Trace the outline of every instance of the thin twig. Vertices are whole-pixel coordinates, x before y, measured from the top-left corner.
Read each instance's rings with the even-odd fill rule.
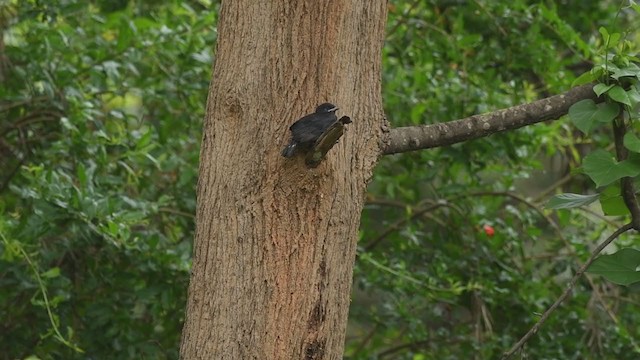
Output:
[[[542,200],[547,198],[550,194],[554,193],[557,189],[569,182],[569,181],[573,179],[573,175],[569,173],[564,176],[555,182],[550,186],[539,193],[531,200],[534,202],[538,202]]]
[[[32,261],[28,253],[19,242],[9,240],[1,231],[0,234],[0,238],[6,247],[8,247],[18,251],[26,262],[33,273],[36,280],[43,299],[45,308],[53,331],[55,333],[54,337],[63,344],[77,352],[84,353],[84,351],[72,342],[71,339],[67,339],[61,334],[58,322],[59,321],[52,311],[52,307],[47,294],[47,289],[41,276],[38,268],[34,261]]]
[[[601,251],[620,235],[632,229],[633,227],[632,223],[628,223],[617,230],[596,248],[591,254],[588,260],[580,267],[567,286],[565,290],[555,302],[545,311],[536,324],[508,351],[504,353],[502,359],[508,359],[526,343],[540,328],[549,317],[553,311],[555,311],[570,294],[579,279],[587,269],[599,255]]]
[[[594,282],[591,276],[587,274],[585,278],[590,285],[593,290],[593,297],[601,304],[603,308],[606,313],[616,326],[620,326],[619,320],[609,305],[605,301],[602,294]],[[635,342],[631,339],[634,344],[634,347],[636,347]]]
[[[397,31],[397,30],[401,25],[406,23],[409,18],[409,13],[414,10],[414,9],[420,2],[419,0],[412,3],[411,3],[409,8],[403,13],[401,18],[397,21],[393,28],[392,28],[387,32],[386,37],[388,38]]]
[[[441,207],[449,206],[449,204],[443,202],[439,202],[432,205],[418,210],[407,218],[403,218],[397,221],[392,224],[383,232],[376,238],[369,243],[363,249],[368,252],[374,248],[387,236],[397,230],[404,225],[414,219],[426,213],[437,209]]]
[[[194,214],[181,211],[166,207],[162,207],[157,210],[160,212],[169,213],[184,216],[182,217],[193,218],[191,219],[195,218]]]
[[[45,96],[40,96],[38,97],[33,97],[17,100],[13,102],[8,101],[4,101],[0,102],[0,112],[4,112],[12,109],[18,107],[28,104],[39,102],[41,102],[45,100],[49,100],[51,99]]]
[[[380,324],[376,323],[374,327],[366,334],[352,354],[352,358],[356,358],[359,354],[366,346],[373,337],[378,330]]]
[[[532,209],[551,226],[557,235],[564,241],[564,238],[561,230],[557,223],[549,216],[545,214],[543,210],[539,208],[536,204],[520,196],[510,192],[501,192],[488,191],[484,192],[478,192],[467,194],[465,196],[497,196],[508,197],[521,203]],[[565,241],[566,245],[568,243]]]
[[[556,223],[534,204],[515,194],[507,192],[478,192],[467,194],[454,196],[450,198],[435,203],[431,203],[429,206],[423,207],[424,203],[428,203],[427,200],[423,200],[417,205],[413,207],[403,204],[403,206],[412,209],[417,209],[408,217],[400,219],[392,224],[382,233],[377,237],[364,246],[365,251],[370,251],[374,248],[390,234],[398,230],[404,225],[418,217],[444,206],[455,209],[454,205],[457,200],[467,197],[480,196],[499,196],[508,197],[522,203],[535,210],[541,217],[545,219],[560,236],[562,236],[562,232]],[[367,203],[398,206],[398,204],[392,204],[387,201],[378,199],[375,201],[370,201]]]
[[[589,207],[577,207],[576,210],[579,210],[584,212],[602,221],[615,228],[617,228],[621,226],[622,225],[618,223],[608,217],[588,208]]]
[[[365,205],[374,205],[383,206],[394,207],[404,209],[410,208],[413,206],[412,205],[399,201],[391,199],[377,198],[370,198],[366,200]]]
[[[508,36],[508,34],[506,30],[500,24],[496,16],[491,13],[480,1],[475,0],[473,1],[477,6],[477,7],[481,9],[485,14],[493,20],[494,20],[494,24],[499,31],[500,31],[503,36]]]
[[[4,191],[8,186],[13,178],[24,164],[27,157],[23,156],[19,161],[17,165],[10,171],[9,171],[7,176],[3,180],[1,184],[0,182],[0,193],[4,192]]]

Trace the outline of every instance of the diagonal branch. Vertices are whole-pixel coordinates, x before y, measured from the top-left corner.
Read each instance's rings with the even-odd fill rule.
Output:
[[[453,121],[420,126],[393,128],[387,134],[380,152],[385,155],[444,146],[483,137],[500,132],[519,128],[552,119],[556,119],[567,113],[571,105],[581,100],[598,98],[592,89],[594,84],[587,84],[573,88],[565,93],[553,96],[525,104]]]
[[[609,244],[622,234],[632,229],[634,224],[630,223],[618,229],[603,242],[594,250],[592,252],[588,260],[578,269],[561,295],[557,299],[542,315],[536,324],[515,344],[507,351],[503,354],[502,359],[504,360],[509,358],[517,351],[533,336],[537,333],[540,328],[549,317],[562,303],[571,293],[576,284],[579,279],[602,251]]]

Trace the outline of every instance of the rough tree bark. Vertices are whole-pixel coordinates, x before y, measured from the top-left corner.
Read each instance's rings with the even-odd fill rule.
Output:
[[[209,94],[201,152],[193,268],[181,348],[182,359],[342,359],[343,348],[358,227],[367,184],[380,151],[380,140],[384,124],[381,96],[381,55],[387,6],[385,1],[333,0],[268,1],[236,0],[222,2],[214,72]],[[340,105],[339,115],[349,115],[353,120],[345,134],[319,167],[308,170],[301,156],[289,161],[279,155],[288,138],[288,125],[326,100]]]

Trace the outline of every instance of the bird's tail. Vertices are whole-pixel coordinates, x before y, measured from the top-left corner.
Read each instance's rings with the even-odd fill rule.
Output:
[[[282,150],[281,154],[283,157],[290,158],[294,156],[297,145],[297,143],[293,141]]]

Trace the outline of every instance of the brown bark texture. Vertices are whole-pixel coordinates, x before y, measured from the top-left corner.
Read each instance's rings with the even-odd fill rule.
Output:
[[[332,0],[269,1],[235,0],[222,2],[214,70],[208,98],[201,152],[194,254],[187,309],[180,354],[182,359],[342,359],[358,228],[367,184],[380,151],[380,140],[385,122],[382,109],[380,69],[386,11],[386,1]],[[326,100],[340,106],[338,116],[349,115],[353,121],[338,143],[316,169],[306,168],[303,155],[287,160],[279,154],[289,137],[288,126]]]

